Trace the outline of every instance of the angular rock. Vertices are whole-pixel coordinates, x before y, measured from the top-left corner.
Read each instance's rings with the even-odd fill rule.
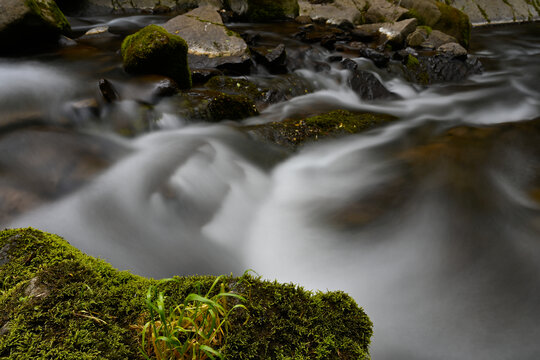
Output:
[[[287,73],[287,56],[284,44],[281,44],[276,47],[272,49],[260,48],[251,48],[251,52],[257,62],[261,63],[263,65],[273,74],[280,74]]]
[[[277,20],[297,17],[299,14],[299,8],[297,0],[228,0],[228,3],[232,11],[239,16],[244,19],[255,22],[261,22],[273,20]]]
[[[408,9],[409,9],[409,16],[417,18],[420,24],[426,25],[431,27],[435,25],[439,20],[441,16],[441,12],[435,1],[429,0],[401,0],[400,5]]]
[[[530,21],[536,21],[540,20],[540,3],[536,0],[453,0],[452,5],[457,8],[460,9],[468,15],[473,25],[494,24],[519,22]]]
[[[416,28],[418,21],[414,18],[392,23],[385,23],[381,24],[378,30],[381,36],[380,42],[384,42],[392,46],[393,49],[397,49],[402,48],[408,35],[412,33]]]
[[[406,41],[407,45],[413,47],[418,47],[422,45],[428,38],[428,31],[424,28],[422,28],[418,27],[415,31],[407,36]]]
[[[56,44],[60,34],[69,34],[70,30],[70,26],[68,21],[53,0],[2,0],[0,3],[0,54],[4,54],[22,50],[26,52],[31,52],[34,50],[38,50],[46,44]]]
[[[305,15],[310,17],[314,20],[322,20],[328,24],[338,26],[344,23],[349,23],[354,25],[363,23],[361,9],[367,5],[367,1],[363,0],[335,0],[330,3],[314,3],[304,0],[299,0],[298,3],[300,7],[300,15]]]
[[[342,62],[343,67],[351,71],[351,76],[348,80],[351,88],[364,100],[388,99],[392,98],[396,98],[396,95],[387,90],[377,78],[372,73],[359,69],[357,63],[350,59],[344,59]]]
[[[132,73],[149,74],[157,74],[166,76],[175,80],[181,88],[191,88],[191,76],[187,60],[187,44],[181,37],[171,34],[161,27],[156,25],[149,25],[138,32],[127,37],[122,43],[121,50],[125,70]]]
[[[449,56],[453,58],[457,58],[463,60],[465,60],[467,56],[467,50],[464,48],[459,44],[454,42],[450,42],[442,45],[437,48],[437,52]]]
[[[108,103],[119,100],[119,96],[116,90],[113,85],[109,80],[105,79],[100,79],[98,82],[98,86],[104,100]]]
[[[368,23],[373,23],[394,22],[399,20],[408,10],[400,6],[395,5],[392,3],[385,0],[373,2],[365,14],[365,21]]]
[[[236,33],[226,28],[218,12],[213,7],[205,6],[196,9],[185,14],[175,17],[164,24],[163,27],[171,34],[181,36],[186,42],[188,47],[189,61],[190,67],[194,69],[213,68],[217,68],[245,73],[249,72],[249,67],[251,63],[248,46],[244,40]]]
[[[423,48],[435,50],[436,49],[442,45],[449,43],[454,43],[458,41],[453,37],[442,32],[437,30],[433,30],[429,35],[426,41],[421,44],[420,46],[425,47]]]

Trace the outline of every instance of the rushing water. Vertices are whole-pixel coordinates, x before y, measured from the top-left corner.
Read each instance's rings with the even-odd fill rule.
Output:
[[[81,250],[107,259],[117,267],[150,276],[202,273],[240,273],[251,267],[265,278],[296,282],[312,289],[347,291],[366,309],[376,326],[371,353],[374,359],[540,359],[540,206],[536,189],[540,188],[540,133],[534,125],[494,127],[498,124],[534,119],[540,116],[540,25],[475,29],[471,51],[484,63],[485,72],[462,83],[420,88],[375,68],[369,61],[357,59],[361,67],[376,73],[388,88],[402,97],[397,100],[365,102],[346,86],[345,71],[334,68],[328,73],[315,72],[309,63],[329,55],[320,49],[310,52],[298,74],[315,86],[316,92],[268,107],[259,117],[248,119],[246,123],[274,121],[294,115],[337,109],[383,112],[399,116],[400,121],[369,133],[315,144],[291,154],[249,138],[231,124],[196,124],[179,115],[172,102],[164,100],[143,116],[137,97],[145,98],[146,86],[123,74],[115,53],[121,37],[34,58],[0,59],[0,107],[2,114],[0,190],[3,226],[32,226],[62,235]],[[127,99],[106,107],[96,115],[86,116],[72,104],[97,93],[96,84],[99,77],[111,78]],[[147,23],[163,21],[154,17],[134,17],[125,19],[79,19],[75,30],[84,31],[98,23],[108,23],[123,35]],[[114,134],[126,124],[141,134],[129,139]],[[140,117],[151,117],[151,127],[137,127]],[[270,41],[281,36],[268,32]],[[16,122],[23,117],[26,127]]]

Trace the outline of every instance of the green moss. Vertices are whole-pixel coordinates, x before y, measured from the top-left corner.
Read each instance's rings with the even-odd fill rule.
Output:
[[[394,116],[382,114],[364,113],[355,113],[343,110],[336,110],[327,113],[303,119],[291,119],[265,124],[245,127],[244,130],[252,133],[268,141],[289,147],[294,148],[307,142],[316,141],[323,138],[334,137],[363,132],[397,119]]]
[[[53,0],[40,1],[36,0],[24,0],[25,4],[37,15],[45,20],[54,28],[58,29],[59,33],[65,34],[69,34],[71,30],[70,24],[65,16]]]
[[[30,228],[0,231],[0,349],[0,358],[12,360],[25,359],[43,360],[50,359],[143,359],[139,349],[139,328],[147,319],[144,300],[148,287],[152,284],[165,293],[167,307],[180,303],[189,293],[196,292],[199,283],[203,292],[207,292],[216,277],[183,277],[174,282],[159,282],[116,270],[103,261],[84,255],[59,237]],[[294,285],[263,281],[250,275],[245,275],[239,278],[228,277],[223,281],[226,289],[233,289],[246,297],[249,319],[244,311],[234,312],[231,318],[231,326],[222,351],[228,359],[367,359],[372,327],[370,320],[349,296],[341,292],[318,293],[314,294]]]
[[[191,75],[188,64],[187,55],[188,48],[187,44],[181,37],[169,33],[161,27],[156,25],[150,25],[140,30],[136,33],[125,38],[121,46],[121,51],[125,70],[130,73],[157,74],[168,76],[175,80],[181,88],[190,88],[192,84],[191,79]]]
[[[430,26],[424,25],[416,27],[419,29],[421,29],[425,30],[428,36],[432,33],[433,29]]]
[[[250,21],[259,22],[274,20],[284,19],[298,16],[299,12],[299,6],[297,0],[248,0],[248,8],[246,16]]]
[[[418,58],[417,58],[414,56],[409,54],[407,58],[407,60],[406,65],[409,70],[414,70],[418,68],[420,64]]]
[[[447,34],[455,37],[462,46],[468,48],[470,40],[470,35],[472,28],[468,15],[457,9],[440,2],[436,2],[437,5],[441,14],[441,16],[437,22],[433,25],[433,29],[439,30]]]
[[[491,23],[491,21],[488,16],[486,11],[481,6],[477,4],[477,6],[480,12],[481,13],[483,18],[489,23]]]
[[[242,95],[254,101],[259,101],[263,99],[264,95],[264,91],[258,88],[255,84],[248,80],[244,78],[236,78],[225,76],[217,76],[210,79],[204,86],[210,89],[214,90],[218,90],[228,94],[237,95]]]
[[[232,95],[221,92],[216,92],[209,102],[208,107],[209,119],[213,121],[230,120],[241,120],[258,114],[257,108],[254,102],[246,97],[241,95]]]

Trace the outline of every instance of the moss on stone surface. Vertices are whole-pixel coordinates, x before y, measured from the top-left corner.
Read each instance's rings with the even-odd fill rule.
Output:
[[[297,0],[248,0],[248,9],[246,15],[249,20],[253,21],[262,22],[272,20],[279,20],[298,16],[299,12],[299,6]]]
[[[136,33],[125,38],[121,46],[121,51],[125,70],[130,73],[151,74],[158,74],[170,77],[176,81],[180,88],[186,89],[192,87],[191,74],[188,64],[187,55],[188,45],[181,37],[169,33],[161,27],[156,25],[149,25],[142,29]]]
[[[210,276],[181,277],[175,282],[161,282],[118,271],[105,262],[81,253],[58,236],[27,228],[1,231],[0,236],[0,341],[0,359],[143,359],[139,349],[139,334],[135,328],[148,320],[144,304],[144,298],[149,285],[155,285],[165,293],[167,305],[178,304],[201,283],[201,291],[207,291],[216,277]],[[241,293],[247,300],[246,306],[250,316],[246,324],[246,314],[242,312],[233,313],[230,330],[222,351],[227,359],[367,359],[372,327],[370,320],[351,298],[342,292],[312,293],[294,285],[263,281],[248,274],[238,278],[228,277],[224,279],[225,288]]]
[[[462,46],[468,48],[470,40],[470,36],[472,28],[472,25],[467,14],[451,6],[446,5],[445,3],[437,2],[437,5],[441,14],[441,16],[435,25],[433,25],[433,29],[439,30],[447,34],[455,37]]]
[[[307,142],[312,142],[323,138],[334,137],[358,133],[369,130],[377,126],[396,120],[397,118],[393,116],[384,114],[364,113],[355,113],[344,110],[336,110],[327,113],[303,119],[287,119],[282,121],[259,125],[245,127],[244,130],[264,139],[264,140],[289,147],[294,148]]]
[[[236,95],[226,94],[222,92],[216,92],[209,101],[207,109],[209,114],[209,118],[211,121],[232,120],[239,120],[258,115],[258,111],[254,102],[245,96],[241,95]]]
[[[54,0],[25,0],[25,4],[30,8],[38,15],[44,19],[53,27],[57,28],[61,34],[68,34],[71,30],[70,24],[65,16],[62,12],[57,5]]]
[[[228,94],[237,95],[242,95],[254,101],[258,101],[262,100],[265,94],[264,90],[259,89],[257,85],[250,81],[244,78],[237,78],[225,76],[215,76],[208,81],[204,86],[208,88],[213,90],[217,90]]]

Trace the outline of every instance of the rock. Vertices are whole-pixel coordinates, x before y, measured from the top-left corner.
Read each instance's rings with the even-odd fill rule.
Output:
[[[238,34],[230,30],[224,25],[218,12],[212,7],[207,6],[198,8],[183,15],[180,15],[166,22],[163,26],[170,34],[181,36],[186,42],[188,47],[189,61],[190,67],[194,69],[202,69],[217,68],[234,72],[245,73],[249,72],[251,61],[247,44]]]
[[[262,48],[250,48],[252,54],[257,62],[262,64],[264,66],[273,74],[282,74],[287,73],[287,56],[284,44],[279,44],[278,46],[272,49]]]
[[[387,66],[390,60],[390,56],[386,54],[370,48],[366,47],[363,47],[359,52],[359,56],[362,57],[372,60],[375,65],[380,68],[383,68]]]
[[[413,47],[420,47],[428,38],[428,32],[426,28],[417,27],[417,29],[412,33],[407,36],[406,41],[407,45]]]
[[[367,5],[367,1],[361,0],[335,0],[332,2],[314,3],[304,0],[299,0],[298,3],[300,7],[300,15],[308,16],[314,20],[318,20],[323,21],[328,24],[338,26],[344,23],[349,23],[354,25],[363,23],[361,9]]]
[[[2,336],[8,334],[10,330],[10,322],[6,322],[6,323],[1,326],[3,327],[0,327],[0,336]]]
[[[456,38],[460,44],[467,48],[470,40],[471,24],[467,15],[463,12],[443,2],[432,0],[401,0],[401,6],[408,8],[409,12],[403,16],[413,17],[417,19],[420,25],[425,25],[429,26],[435,30],[439,30],[447,34]]]
[[[121,50],[124,67],[127,72],[145,74],[158,74],[170,77],[176,81],[181,88],[190,88],[192,84],[190,71],[188,66],[187,57],[187,43],[180,37],[169,33],[161,27],[156,25],[149,25],[136,33],[125,38],[122,44]]]
[[[453,42],[452,42],[441,45],[437,48],[437,52],[451,57],[459,59],[464,60],[467,58],[467,50],[457,43]]]
[[[417,24],[417,20],[414,18],[392,23],[385,23],[381,24],[378,31],[381,36],[379,41],[391,45],[393,50],[402,48],[408,35],[412,33],[416,28]]]
[[[227,94],[234,95],[241,95],[246,97],[255,102],[260,102],[264,99],[266,90],[260,88],[254,83],[247,79],[243,78],[236,78],[225,76],[216,76],[208,81],[205,85],[205,87],[214,90],[223,92]]]
[[[57,6],[54,0],[2,0],[0,4],[0,42],[2,45],[0,48],[0,54],[8,54],[15,51],[31,52],[42,48],[46,45],[57,45],[57,40],[61,34],[69,35],[70,29],[69,23],[64,15]]]
[[[299,15],[299,8],[297,0],[228,0],[228,4],[231,10],[241,18],[254,22],[262,22],[274,20],[280,20],[289,18],[293,19]]]
[[[306,25],[304,24],[309,24],[313,22],[310,16],[304,15],[300,15],[295,18],[295,22],[296,22],[299,24]]]
[[[194,84],[199,84],[207,82],[207,81],[216,76],[224,75],[223,74],[223,72],[217,69],[207,68],[203,68],[193,69],[192,67],[191,72],[192,80]]]
[[[422,43],[421,44],[420,46],[425,48],[428,49],[434,50],[441,46],[442,45],[449,43],[457,42],[457,40],[453,37],[442,32],[437,30],[433,30],[429,35],[426,41]]]
[[[41,299],[48,297],[50,294],[50,290],[46,285],[39,281],[40,280],[36,277],[35,277],[31,279],[29,283],[26,287],[24,291],[25,296],[32,298],[36,298]]]
[[[98,86],[102,96],[105,101],[105,102],[110,103],[119,100],[119,96],[116,90],[111,82],[106,79],[100,79],[98,82]]]
[[[120,35],[112,33],[109,26],[99,26],[89,30],[83,35],[81,37],[77,38],[77,42],[82,43],[94,43],[102,41],[105,42],[109,42],[111,38],[119,37]]]
[[[337,110],[323,114],[302,119],[287,119],[283,121],[251,126],[245,126],[241,129],[255,138],[289,148],[293,150],[304,144],[314,142],[326,138],[334,138],[366,131],[390,122],[397,119],[390,115],[366,113],[355,113],[343,110]]]
[[[293,284],[282,284],[265,280],[247,273],[240,277],[226,276],[218,279],[214,276],[180,276],[167,282],[141,277],[126,271],[119,271],[104,261],[84,254],[58,236],[28,228],[0,231],[0,249],[6,244],[7,239],[20,235],[15,244],[12,260],[1,268],[0,318],[2,350],[12,359],[43,359],[46,353],[50,359],[90,359],[111,354],[117,359],[143,359],[139,345],[144,323],[149,320],[145,298],[150,289],[156,288],[166,294],[167,306],[173,307],[184,302],[190,293],[204,295],[211,287],[243,294],[247,299],[241,302],[246,309],[231,312],[227,342],[227,359],[245,359],[264,354],[270,359],[278,359],[284,352],[294,358],[300,358],[308,353],[328,353],[330,344],[352,359],[369,359],[369,346],[373,325],[369,318],[351,297],[340,291],[315,293]],[[24,298],[24,287],[35,278],[50,288],[50,295],[42,302]],[[208,260],[208,252],[194,258],[195,264]],[[304,334],[311,334],[308,344]],[[102,242],[109,239],[95,239]]]
[[[434,56],[423,56],[415,57],[411,55],[404,64],[399,64],[397,69],[392,65],[390,66],[392,71],[397,71],[402,73],[407,80],[413,82],[425,85],[448,82],[459,82],[464,80],[471,75],[482,73],[483,69],[482,65],[476,57],[468,56],[465,61],[451,56],[439,54]]]
[[[348,80],[351,88],[364,100],[370,100],[383,99],[396,98],[397,96],[386,89],[382,84],[372,73],[359,69],[358,68],[358,64],[354,61],[350,59],[345,59],[341,62],[343,67],[351,71],[351,75]]]
[[[368,23],[372,23],[395,22],[399,20],[408,10],[400,6],[394,5],[393,3],[383,0],[385,1],[377,1],[373,2],[365,14],[365,21]]]
[[[536,21],[540,20],[540,4],[535,0],[453,0],[452,5],[466,13],[469,17],[473,25],[495,24],[532,21]]]

